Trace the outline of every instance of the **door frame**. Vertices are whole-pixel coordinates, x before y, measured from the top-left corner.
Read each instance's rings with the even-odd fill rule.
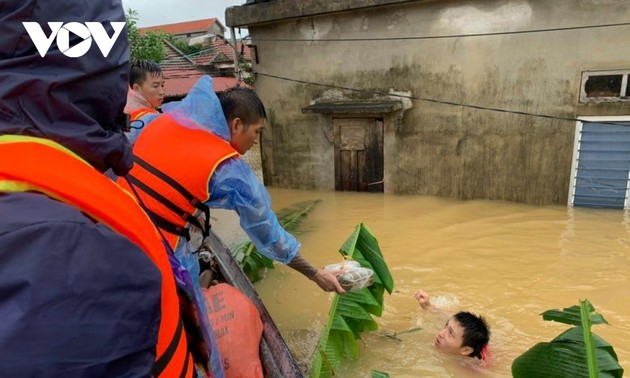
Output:
[[[338,188],[338,184],[342,178],[340,170],[341,168],[340,164],[341,162],[340,139],[341,135],[340,126],[336,124],[335,120],[353,119],[362,120],[371,120],[373,121],[372,125],[378,125],[380,128],[380,143],[381,167],[382,171],[381,180],[379,183],[381,186],[381,190],[377,193],[384,193],[384,182],[385,164],[384,160],[385,156],[384,144],[385,138],[385,119],[382,115],[364,114],[355,114],[348,116],[339,114],[330,117],[330,124],[332,128],[333,136],[332,144],[333,146],[334,182],[335,191],[341,191]],[[369,149],[366,145],[365,154],[369,154]],[[370,129],[365,132],[370,132]],[[369,190],[364,192],[370,192]]]

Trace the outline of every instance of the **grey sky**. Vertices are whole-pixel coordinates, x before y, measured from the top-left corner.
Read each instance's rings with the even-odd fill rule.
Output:
[[[180,22],[217,17],[225,27],[225,8],[244,4],[247,0],[122,0],[125,10],[130,8],[138,12],[139,15],[138,24],[141,27]],[[244,36],[248,33],[242,30],[242,35]],[[226,33],[229,34],[229,27]]]

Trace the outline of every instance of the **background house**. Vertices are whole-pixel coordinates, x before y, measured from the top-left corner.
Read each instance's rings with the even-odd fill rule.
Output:
[[[224,38],[225,28],[217,18],[209,18],[205,19],[160,25],[139,28],[140,33],[145,33],[149,31],[163,31],[170,34],[183,41],[189,43],[193,42],[198,44],[211,43],[218,38]]]
[[[162,69],[165,86],[165,102],[179,100],[185,96],[200,77],[204,75],[210,75],[213,79],[213,85],[215,92],[220,93],[229,88],[236,86],[240,82],[235,75],[233,58],[235,50],[224,40],[219,40],[211,47],[196,54],[186,55],[171,44],[165,41],[167,53],[163,61],[159,63]],[[231,64],[224,59],[232,59]],[[248,48],[247,53],[243,55],[249,57]],[[245,64],[250,63],[245,60]]]
[[[165,39],[166,55],[163,60],[159,63],[163,71],[165,83],[165,102],[179,100],[185,96],[200,77],[206,74],[212,76],[215,91],[219,93],[238,84],[240,80],[246,80],[249,74],[245,72],[240,72],[235,69],[235,54],[241,57],[239,70],[248,67],[250,63],[250,49],[246,42],[240,40],[236,40],[236,48],[224,37],[225,28],[215,17],[207,19],[146,27],[139,29],[142,34],[151,31],[162,31],[170,34],[181,40],[202,45],[201,50],[192,54],[186,54]]]
[[[255,88],[269,109],[268,128],[263,135],[262,152],[265,181],[268,185],[292,188],[352,190],[443,196],[465,199],[492,199],[544,204],[573,202],[597,206],[626,207],[630,163],[630,91],[630,51],[626,46],[630,15],[627,0],[558,0],[554,1],[510,0],[441,1],[377,0],[339,2],[294,0],[274,0],[266,2],[253,1],[226,10],[226,24],[230,27],[247,27],[254,52]]]

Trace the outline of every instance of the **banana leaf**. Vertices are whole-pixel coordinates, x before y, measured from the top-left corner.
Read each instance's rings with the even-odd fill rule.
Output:
[[[562,310],[554,309],[545,311],[542,315],[544,320],[549,321],[553,321],[566,324],[578,326],[582,326],[581,311],[581,305],[579,306],[575,305]],[[608,324],[601,314],[594,313],[594,308],[590,302],[586,299],[585,303],[591,324]]]
[[[591,324],[607,324],[606,320],[600,314],[594,314],[594,308],[589,301],[580,301],[580,306],[574,306],[560,310],[549,310],[542,314],[544,320],[550,320],[572,325],[578,325],[564,332],[550,342],[539,343],[517,358],[512,365],[512,373],[514,378],[529,377],[567,378],[580,377],[623,377],[623,372],[613,347],[590,330]]]
[[[358,261],[362,266],[374,270],[374,282],[370,287],[347,293],[340,296],[335,294],[329,313],[328,321],[322,332],[311,364],[310,377],[330,377],[345,358],[357,359],[359,355],[358,340],[362,331],[378,330],[378,326],[372,316],[381,316],[383,309],[383,295],[386,290],[390,295],[394,288],[394,282],[387,265],[384,260],[377,240],[366,226],[360,223],[342,246],[339,252],[345,257]]]
[[[262,279],[261,271],[274,268],[273,260],[259,253],[254,244],[248,240],[237,245],[231,252],[235,259],[249,278],[251,282],[256,282]],[[300,202],[277,212],[276,215],[280,224],[285,230],[294,234],[308,230],[303,226],[303,222],[308,214],[312,211],[321,200],[308,201]]]

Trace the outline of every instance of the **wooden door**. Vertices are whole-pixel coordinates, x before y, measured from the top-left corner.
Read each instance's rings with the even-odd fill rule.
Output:
[[[342,191],[383,192],[383,119],[369,118],[337,118],[333,120],[335,140],[335,190]]]

